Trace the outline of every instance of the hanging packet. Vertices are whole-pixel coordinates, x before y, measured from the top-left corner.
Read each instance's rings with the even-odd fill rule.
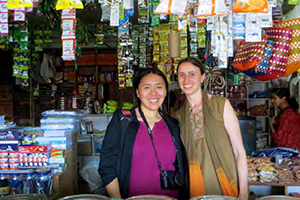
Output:
[[[7,3],[7,9],[11,9],[20,8],[21,6],[20,2],[18,1],[20,0],[8,0]]]
[[[75,59],[75,42],[76,44],[75,36],[62,36],[62,43],[63,53],[62,57],[64,61],[74,61]]]
[[[84,8],[82,2],[79,0],[70,0],[71,7],[74,8],[79,9],[83,9]]]
[[[198,5],[198,10],[197,17],[199,18],[201,17],[214,16],[215,10],[215,0],[199,0]]]
[[[154,14],[161,14],[165,15],[174,14],[181,14],[185,13],[185,12],[187,5],[187,0],[161,0],[161,1],[157,7],[156,8],[154,12]]]
[[[55,8],[57,9],[55,10],[70,9],[71,9],[71,6],[69,0],[58,0]]]
[[[22,7],[23,6],[24,8],[29,7],[33,7],[33,4],[31,0],[19,0],[19,1]]]
[[[268,13],[268,4],[267,0],[237,0],[234,2],[233,9],[232,7],[233,12],[240,13],[250,12],[255,13]]]

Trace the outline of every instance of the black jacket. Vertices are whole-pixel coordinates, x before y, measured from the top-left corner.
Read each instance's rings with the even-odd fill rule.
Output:
[[[101,150],[100,156],[100,160],[99,173],[101,177],[102,181],[105,186],[107,185],[116,178],[118,178],[122,198],[127,198],[128,194],[131,166],[133,148],[135,140],[136,135],[139,128],[139,123],[134,108],[131,111],[132,114],[127,115],[123,115],[121,111],[117,111],[115,112],[111,121],[108,126]],[[170,132],[174,138],[177,155],[177,161],[179,165],[179,171],[184,174],[185,178],[185,184],[179,192],[179,200],[189,199],[188,176],[188,164],[185,150],[182,143],[180,136],[180,132],[179,125],[177,120],[167,115],[163,114],[162,116],[168,127]],[[178,168],[177,165],[174,167]]]

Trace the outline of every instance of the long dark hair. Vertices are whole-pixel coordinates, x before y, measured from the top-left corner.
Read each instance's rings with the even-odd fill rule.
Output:
[[[281,100],[284,97],[286,97],[287,102],[289,105],[293,110],[297,110],[299,109],[299,105],[295,98],[290,96],[290,93],[288,88],[273,88],[270,93],[273,94],[277,95]]]
[[[183,59],[178,63],[177,67],[177,71],[178,73],[179,66],[183,63],[187,62],[192,64],[199,68],[201,73],[201,74],[205,74],[206,70],[205,66],[201,62],[199,59],[192,57],[187,57]]]
[[[163,78],[165,84],[166,90],[167,97],[166,95],[164,102],[165,103],[168,96],[168,82],[166,77],[163,72],[156,68],[158,67],[155,66],[153,67],[142,69],[139,70],[133,81],[134,93],[137,100],[138,105],[139,107],[141,103],[139,98],[137,96],[136,91],[138,88],[141,82],[141,81],[146,75],[151,74],[155,74]]]

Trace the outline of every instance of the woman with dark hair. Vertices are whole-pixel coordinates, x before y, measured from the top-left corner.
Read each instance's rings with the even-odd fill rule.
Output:
[[[198,59],[189,57],[180,61],[177,67],[178,79],[179,86],[185,95],[187,100],[182,108],[179,109],[176,116],[179,121],[181,135],[187,154],[189,166],[190,182],[190,197],[206,195],[220,195],[238,197],[243,200],[248,200],[248,182],[247,178],[248,174],[246,156],[245,150],[243,144],[238,120],[232,107],[228,99],[226,98],[208,94],[203,91],[201,87],[205,77],[205,67]]]
[[[180,136],[180,132],[177,120],[161,112],[160,108],[164,101],[167,94],[168,88],[167,79],[161,71],[155,68],[148,68],[139,72],[133,82],[135,94],[138,100],[138,106],[129,111],[129,110],[116,111],[111,121],[108,126],[101,150],[99,172],[108,194],[112,198],[126,198],[132,196],[152,194],[170,196],[178,199],[189,199],[186,181],[184,180],[188,173],[187,168],[183,165],[186,161],[185,151]],[[173,181],[173,186],[167,179],[169,178]]]
[[[298,111],[299,105],[295,98],[291,97],[290,93],[288,88],[275,88],[271,90],[271,101],[274,106],[280,109],[280,114],[276,117],[275,115],[270,121],[270,128],[272,133],[272,137],[278,147],[290,147],[298,149],[300,152],[300,115]]]

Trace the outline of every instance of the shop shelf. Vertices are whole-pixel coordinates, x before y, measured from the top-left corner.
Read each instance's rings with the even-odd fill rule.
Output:
[[[271,99],[268,98],[249,98],[249,100],[251,100],[256,101],[254,100],[259,101],[267,101]]]
[[[263,116],[251,116],[254,117],[265,118],[269,118],[269,116],[267,115]]]
[[[249,99],[243,98],[231,98],[228,100],[239,101],[247,101]]]

